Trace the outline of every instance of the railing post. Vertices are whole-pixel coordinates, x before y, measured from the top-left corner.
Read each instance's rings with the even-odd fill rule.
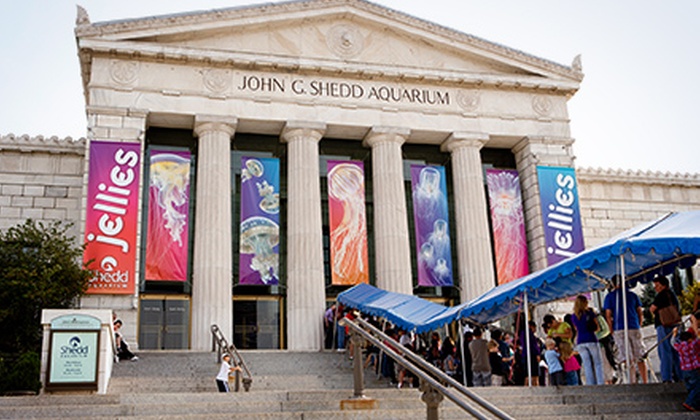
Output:
[[[234,390],[235,392],[239,392],[240,391],[241,379],[241,374],[239,370],[235,371],[235,381]]]
[[[439,420],[439,408],[440,404],[444,398],[444,396],[434,388],[432,386],[425,384],[427,385],[420,385],[423,392],[421,399],[426,405],[426,420]],[[420,384],[423,384],[422,380]]]
[[[354,398],[364,398],[364,378],[362,358],[362,344],[364,343],[364,339],[357,333],[351,330],[351,340],[353,344],[354,372]]]

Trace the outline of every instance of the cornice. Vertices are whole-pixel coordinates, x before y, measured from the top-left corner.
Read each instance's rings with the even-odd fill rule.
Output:
[[[263,4],[211,10],[95,23],[90,23],[86,13],[80,13],[76,23],[75,34],[77,39],[107,37],[123,33],[147,31],[152,32],[175,26],[193,26],[232,20],[241,20],[263,16],[268,17],[327,9],[346,9],[346,11],[361,11],[440,36],[450,41],[469,45],[487,53],[543,69],[575,82],[580,82],[583,78],[583,74],[578,56],[569,67],[524,52],[412,16],[408,14],[363,0],[299,0],[272,4],[268,3]]]
[[[576,168],[576,173],[578,181],[606,183],[645,184],[650,185],[654,184],[661,185],[672,185],[692,187],[696,187],[700,186],[700,173],[678,173],[655,171],[611,169],[584,167],[585,168]]]
[[[36,136],[23,135],[17,136],[11,133],[4,135],[0,135],[0,151],[16,151],[25,153],[34,152],[45,152],[53,154],[74,154],[85,155],[86,138],[82,138],[74,139],[71,137],[60,138],[56,136],[46,137],[40,135]]]
[[[394,80],[399,79],[405,82],[438,84],[464,87],[527,90],[564,95],[574,94],[579,88],[579,83],[565,80],[547,79],[534,76],[501,75],[441,70],[429,70],[407,67],[389,67],[382,65],[367,63],[339,62],[333,60],[294,58],[239,52],[232,52],[196,49],[129,42],[120,42],[90,39],[80,41],[80,51],[90,51],[92,56],[102,56],[114,59],[120,58],[143,61],[184,63],[211,67],[238,68],[248,70],[293,72],[339,77],[343,76],[361,78]],[[89,60],[84,60],[83,67],[89,65]],[[88,75],[84,73],[84,81]]]

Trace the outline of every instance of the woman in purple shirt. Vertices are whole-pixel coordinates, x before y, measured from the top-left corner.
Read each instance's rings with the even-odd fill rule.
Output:
[[[601,350],[595,333],[600,327],[598,324],[594,311],[588,308],[588,299],[582,295],[578,295],[574,303],[574,310],[571,319],[577,332],[576,339],[576,350],[581,357],[584,371],[586,385],[601,385],[605,384],[603,369]]]

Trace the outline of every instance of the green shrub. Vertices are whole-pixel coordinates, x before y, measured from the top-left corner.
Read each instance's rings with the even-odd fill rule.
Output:
[[[40,380],[40,357],[38,353],[34,352],[27,352],[14,359],[7,357],[0,358],[0,393],[5,394],[20,391],[31,391],[35,393],[39,392],[41,385]]]

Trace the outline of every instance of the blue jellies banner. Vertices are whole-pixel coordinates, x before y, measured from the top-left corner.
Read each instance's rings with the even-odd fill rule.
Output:
[[[444,167],[439,166],[411,165],[412,193],[417,255],[418,281],[419,286],[449,286],[453,284],[451,249],[445,173]]]
[[[538,166],[537,169],[546,248],[548,265],[552,265],[577,254],[584,250],[584,245],[580,214],[577,183],[574,169],[565,167],[546,167]]]
[[[242,157],[241,190],[241,205],[239,277],[239,284],[258,285],[277,285],[279,281],[278,273],[279,259],[279,192],[280,170],[279,158],[267,158]]]

